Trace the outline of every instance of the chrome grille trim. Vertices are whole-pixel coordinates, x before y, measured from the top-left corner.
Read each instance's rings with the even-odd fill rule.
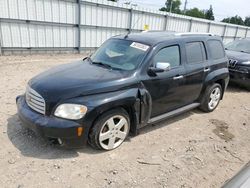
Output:
[[[45,101],[41,95],[31,88],[32,87],[27,86],[26,91],[26,102],[29,107],[35,111],[41,113],[41,114],[45,114]]]
[[[238,61],[233,59],[229,59],[228,63],[229,61],[229,68],[235,68],[238,62]]]

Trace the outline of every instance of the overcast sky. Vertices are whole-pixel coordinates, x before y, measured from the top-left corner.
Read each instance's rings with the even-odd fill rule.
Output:
[[[250,16],[250,1],[248,0],[188,0],[187,8],[191,8],[196,7],[200,9],[208,9],[210,5],[210,3],[213,7],[215,18],[216,20],[220,20],[226,17],[237,15],[241,16],[243,19],[247,16]],[[158,9],[163,6],[164,6],[165,0],[121,0],[122,2],[125,1],[131,1],[141,6],[153,9]],[[185,0],[181,0],[182,2],[181,9],[183,9]]]

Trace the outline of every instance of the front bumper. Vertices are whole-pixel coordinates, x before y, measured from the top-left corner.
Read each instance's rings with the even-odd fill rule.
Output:
[[[84,133],[84,127],[79,123],[74,121],[58,118],[51,116],[46,116],[36,112],[33,110],[26,104],[24,96],[18,96],[16,100],[18,112],[18,115],[21,121],[23,126],[34,131],[35,133],[40,135],[44,137],[57,139],[59,138],[62,140],[63,144],[72,147],[80,145],[82,145],[86,143],[87,139]],[[81,136],[78,136],[78,132],[77,131],[78,127],[83,127],[83,132]]]
[[[231,69],[229,69],[230,77],[230,81],[234,82],[238,84],[248,88],[249,90],[250,88],[250,73],[245,72],[237,70]]]

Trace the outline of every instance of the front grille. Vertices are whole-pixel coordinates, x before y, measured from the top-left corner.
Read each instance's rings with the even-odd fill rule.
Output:
[[[237,65],[238,61],[233,59],[229,59],[229,63],[228,61],[229,65],[229,68],[234,69],[235,69],[236,65]]]
[[[41,114],[45,114],[45,101],[41,95],[39,94],[34,90],[28,86],[27,85],[26,92],[26,102],[29,107],[35,111],[41,113]]]

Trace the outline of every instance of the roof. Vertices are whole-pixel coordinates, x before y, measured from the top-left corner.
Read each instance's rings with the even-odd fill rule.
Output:
[[[121,39],[125,38],[129,40],[131,40],[143,43],[150,45],[154,45],[163,41],[165,41],[175,39],[195,37],[210,37],[214,36],[213,34],[209,33],[183,33],[164,31],[148,31],[150,32],[145,32],[128,34],[126,38],[126,36],[127,35],[119,35],[112,38],[117,38]]]

